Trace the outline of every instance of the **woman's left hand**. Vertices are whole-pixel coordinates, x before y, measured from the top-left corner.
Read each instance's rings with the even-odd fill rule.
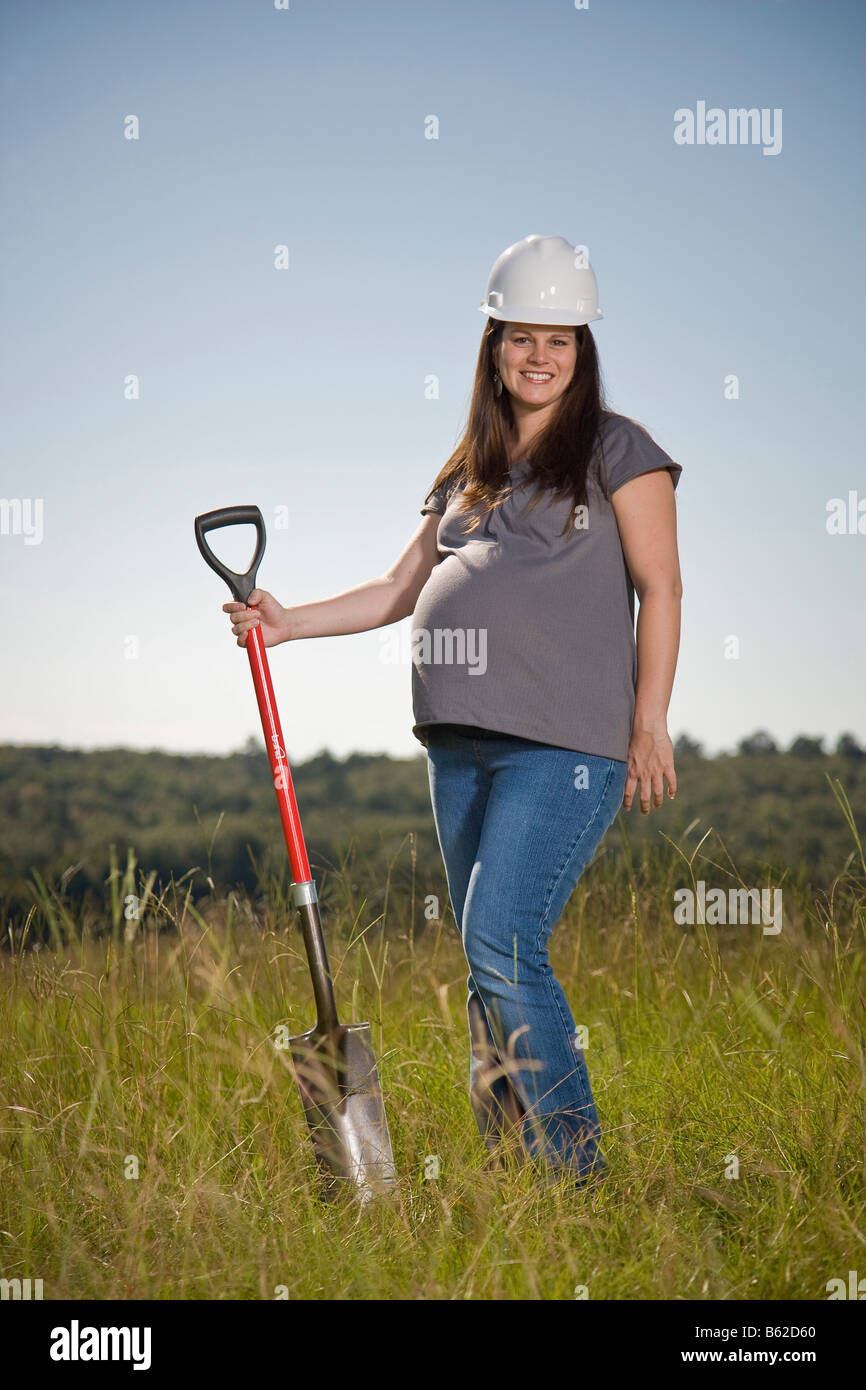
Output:
[[[649,814],[651,803],[656,809],[662,806],[664,796],[664,779],[668,781],[668,795],[672,800],[677,790],[673,746],[664,723],[655,728],[633,729],[627,760],[628,771],[623,800],[623,808],[630,811],[637,786],[641,787],[639,797],[642,814]]]

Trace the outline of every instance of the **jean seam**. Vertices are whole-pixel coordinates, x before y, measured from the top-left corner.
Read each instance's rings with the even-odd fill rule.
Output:
[[[431,808],[433,812],[434,825],[448,885],[448,891],[449,901],[461,941],[463,940],[463,931],[462,922],[458,918],[451,895],[450,882],[448,882],[448,864],[436,814],[432,783],[436,775],[436,768],[435,763],[428,759],[428,784],[431,795]],[[460,916],[462,919],[468,885],[468,879],[463,895],[462,908]],[[452,751],[465,755],[467,750],[460,747],[459,741],[457,745]],[[486,776],[490,776],[489,770],[483,766]],[[471,743],[471,740],[464,740]]]
[[[590,819],[576,836],[562,862],[561,866],[548,890],[539,931],[539,935],[544,928],[549,912],[554,893],[565,872],[572,857],[581,840],[588,835],[599,815],[607,795],[614,769],[614,760],[609,760],[608,770],[603,790]]]
[[[602,793],[591,818],[574,839],[548,891],[540,923],[534,944],[535,955],[539,953],[542,934],[545,930],[555,890],[566,872],[575,852],[594,824],[606,799],[614,769],[614,760],[610,759],[607,775]],[[559,1016],[566,1034],[570,1038],[572,1034],[567,1021],[562,1013],[560,1001],[552,987],[549,976],[545,976],[545,983],[549,996],[556,1005],[556,1011]]]

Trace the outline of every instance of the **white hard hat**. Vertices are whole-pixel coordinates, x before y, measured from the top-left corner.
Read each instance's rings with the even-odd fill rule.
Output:
[[[572,245],[562,237],[533,234],[507,248],[494,263],[488,281],[486,298],[478,308],[492,319],[537,324],[579,326],[600,319],[597,284],[585,247]]]

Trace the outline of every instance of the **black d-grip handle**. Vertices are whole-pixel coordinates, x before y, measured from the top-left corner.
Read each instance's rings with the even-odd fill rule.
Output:
[[[253,505],[222,508],[199,515],[195,520],[195,534],[198,547],[207,564],[228,584],[235,599],[246,604],[252,591],[256,586],[256,574],[265,550],[266,536],[264,521],[259,507]],[[238,524],[254,524],[257,532],[257,543],[254,555],[245,574],[236,574],[219,560],[205,540],[206,533],[215,529]]]

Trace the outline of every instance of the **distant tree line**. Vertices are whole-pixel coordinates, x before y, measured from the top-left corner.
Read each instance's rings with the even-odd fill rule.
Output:
[[[739,741],[736,747],[737,754],[744,756],[779,753],[784,751],[766,730],[759,730]],[[798,734],[785,751],[796,757],[819,757],[827,755],[824,736],[812,737]],[[853,734],[846,732],[839,735],[832,750],[834,755],[841,758],[854,760],[866,758],[866,749],[861,746]],[[698,757],[706,757],[703,746],[683,732],[674,742],[675,754]]]
[[[34,900],[35,873],[46,883],[62,883],[68,896],[101,902],[108,892],[111,846],[123,862],[131,849],[141,869],[163,884],[183,878],[199,894],[220,893],[239,885],[254,894],[275,879],[288,884],[288,870],[267,757],[260,741],[252,737],[241,750],[226,756],[185,755],[117,748],[86,751],[50,746],[0,745],[0,937],[9,921],[19,921]],[[866,751],[852,734],[843,734],[828,753],[821,737],[798,735],[785,751],[762,729],[741,740],[735,752],[706,757],[700,744],[683,733],[676,740],[678,795],[645,817],[636,806],[620,815],[604,841],[603,854],[639,866],[646,853],[674,855],[671,839],[688,855],[711,830],[701,850],[721,862],[726,852],[741,874],[757,882],[771,869],[827,886],[847,865],[857,847],[833,789],[843,787],[862,837],[866,822]],[[305,835],[317,882],[326,890],[346,873],[369,888],[372,902],[392,889],[443,892],[444,876],[430,805],[426,759],[355,753],[340,760],[326,750],[291,768]]]

